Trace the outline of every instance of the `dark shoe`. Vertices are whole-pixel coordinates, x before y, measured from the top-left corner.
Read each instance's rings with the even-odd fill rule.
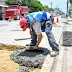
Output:
[[[37,44],[35,44],[29,43],[31,44],[26,44],[26,46],[35,46]]]
[[[52,51],[50,55],[51,57],[55,57],[55,56],[59,55],[59,51]]]

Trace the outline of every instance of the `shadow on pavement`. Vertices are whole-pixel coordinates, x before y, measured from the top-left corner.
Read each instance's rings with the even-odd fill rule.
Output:
[[[33,47],[31,48],[30,46],[30,48],[20,53],[18,56],[22,56],[33,57],[37,55],[43,54],[44,55],[50,54],[50,51],[46,48],[41,47],[37,50],[33,49]]]
[[[40,47],[38,50],[34,50],[33,47],[29,47],[31,48],[28,48],[17,50],[10,55],[10,59],[17,63],[21,66],[23,66],[33,68],[40,68],[41,70],[42,65],[44,62],[47,55],[51,53],[50,52],[47,48]]]

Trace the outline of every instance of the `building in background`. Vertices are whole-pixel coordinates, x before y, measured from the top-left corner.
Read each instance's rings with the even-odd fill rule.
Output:
[[[0,5],[4,5],[4,0],[0,0]]]
[[[4,0],[0,0],[0,18],[1,20],[4,19],[4,14],[5,10],[8,10],[6,9],[9,7],[4,5]]]

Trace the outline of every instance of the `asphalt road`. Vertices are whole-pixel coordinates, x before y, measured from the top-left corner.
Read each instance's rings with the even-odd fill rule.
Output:
[[[0,32],[10,32],[18,29],[19,31],[20,27],[17,25],[19,24],[19,20],[12,20],[11,22],[4,20],[0,20]]]
[[[11,20],[11,22],[4,20],[0,20],[0,43],[7,44],[16,45],[20,45],[24,46],[28,43],[30,43],[30,39],[31,37],[29,33],[29,29],[27,29],[24,33],[22,30],[19,25],[20,20]],[[64,18],[60,18],[59,16],[59,23],[56,25],[62,26],[58,28],[59,27],[53,27],[53,32],[55,36],[57,43],[59,39],[58,37],[61,37],[57,35],[60,35],[60,33],[58,34],[55,33],[61,32],[63,25],[63,23],[62,22],[66,20]],[[49,47],[45,45],[44,42],[45,41],[41,42],[40,46]],[[46,37],[45,33],[42,33],[44,37],[43,38],[42,40],[47,40]],[[55,16],[55,24],[57,19]],[[48,46],[48,41],[46,41],[47,43]],[[59,28],[60,28],[60,29],[59,30]],[[25,40],[25,38],[26,38],[26,39]],[[24,40],[23,41],[23,39],[24,39]]]
[[[19,21],[21,20],[11,20],[11,22],[4,20],[0,20],[0,32],[10,32],[15,31],[22,30],[19,25]],[[58,17],[59,18],[59,22],[61,22],[65,21],[65,18],[62,18]],[[57,17],[54,18],[56,20],[54,20],[56,24]]]
[[[30,38],[29,30],[27,29],[24,33],[22,30],[19,25],[19,21],[21,20],[12,20],[11,22],[3,20],[1,21],[0,22],[0,43],[6,44],[17,45],[25,46],[27,43],[30,43],[30,39],[26,40],[21,40],[25,38]],[[43,70],[45,70],[47,70],[45,72],[68,72],[72,72],[72,68],[71,69],[72,65],[72,59],[71,61],[72,57],[71,55],[72,51],[71,48],[66,49],[68,48],[61,46],[60,45],[61,50],[60,48],[60,53],[58,58],[54,58],[48,57],[46,61],[47,61],[45,65],[45,67],[44,66],[42,71],[41,72],[43,72]],[[53,27],[53,30],[52,31],[55,37],[57,43],[59,44],[59,42],[62,32],[64,24],[62,22],[66,20],[65,18],[60,18],[59,16],[59,23],[56,24],[60,26],[58,27]],[[39,46],[44,48],[48,48],[46,49],[51,50],[51,48],[48,43],[47,38],[45,34],[46,33],[42,33],[43,36],[42,41]],[[56,21],[57,17],[56,19],[55,17],[55,23]],[[15,54],[14,54],[15,56],[18,52]],[[44,69],[44,68],[48,67],[46,68],[48,69]],[[67,55],[68,56],[65,55],[66,53]],[[68,57],[69,60],[67,60]],[[54,71],[54,67],[55,69],[55,71]],[[20,41],[15,41],[18,40]],[[21,55],[23,56],[22,53]],[[35,63],[34,65],[36,65]],[[39,65],[38,63],[37,65]],[[70,68],[71,70],[69,70]],[[38,60],[38,57],[37,58]],[[36,61],[37,63],[37,60]],[[39,61],[38,62],[39,64]],[[68,67],[67,66],[68,64]],[[56,69],[55,67],[56,66]],[[68,71],[67,70],[68,68]]]

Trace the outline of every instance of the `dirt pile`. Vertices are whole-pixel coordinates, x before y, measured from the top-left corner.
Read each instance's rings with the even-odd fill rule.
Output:
[[[3,50],[14,51],[16,50],[26,48],[23,46],[11,45],[0,44],[0,50]]]

